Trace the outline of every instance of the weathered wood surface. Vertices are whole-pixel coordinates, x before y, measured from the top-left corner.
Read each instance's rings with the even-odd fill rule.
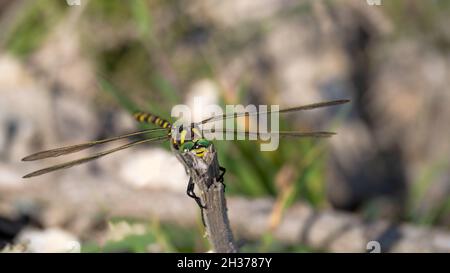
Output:
[[[207,236],[210,241],[214,252],[223,253],[233,253],[237,252],[228,218],[228,215],[224,190],[224,185],[215,179],[220,175],[219,165],[216,153],[212,144],[204,158],[200,158],[190,153],[185,154],[189,158],[190,170],[190,174],[199,190],[202,203],[206,208],[202,210],[206,229]]]

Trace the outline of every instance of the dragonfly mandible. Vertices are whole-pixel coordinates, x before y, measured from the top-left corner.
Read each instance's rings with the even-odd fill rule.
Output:
[[[23,178],[29,178],[37,176],[89,162],[110,154],[141,144],[148,143],[156,143],[170,141],[172,151],[174,152],[189,174],[184,158],[187,153],[192,153],[196,156],[200,157],[204,157],[207,152],[210,145],[214,144],[209,140],[204,137],[205,130],[201,127],[206,124],[216,121],[253,115],[264,114],[269,114],[273,111],[266,111],[264,112],[243,112],[232,115],[217,115],[195,123],[177,125],[173,124],[167,120],[148,112],[136,112],[133,116],[138,122],[152,124],[158,126],[158,128],[147,129],[110,138],[43,151],[32,154],[23,158],[22,161],[34,161],[52,157],[56,157],[73,153],[107,143],[136,136],[140,136],[148,134],[153,134],[149,138],[138,140],[112,149],[97,153],[87,157],[59,164],[35,171],[24,176]],[[318,108],[343,104],[350,101],[346,99],[309,104],[280,110],[277,113],[288,113],[292,112],[310,110]],[[332,136],[336,133],[325,131],[299,132],[297,131],[279,131],[274,133],[281,137],[294,137],[298,138],[307,137],[319,138]],[[205,208],[201,203],[200,199],[194,192],[195,185],[191,176],[187,188],[187,195],[194,199],[201,208]],[[215,179],[223,184],[223,179],[226,169],[220,166],[220,175]],[[224,130],[221,132],[230,133],[243,133],[233,129],[232,131]],[[255,132],[248,132],[244,131],[243,134],[254,134],[258,135],[261,133]]]

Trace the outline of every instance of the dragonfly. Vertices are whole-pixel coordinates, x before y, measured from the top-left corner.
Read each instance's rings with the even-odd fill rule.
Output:
[[[75,160],[55,165],[35,171],[23,176],[23,178],[29,178],[68,168],[95,160],[116,152],[146,143],[160,143],[168,141],[170,142],[171,149],[185,168],[189,176],[189,167],[186,163],[186,154],[191,153],[198,157],[203,158],[212,144],[211,140],[207,139],[204,135],[208,130],[202,127],[208,124],[218,121],[263,114],[270,114],[275,112],[282,113],[288,113],[311,110],[318,108],[340,105],[351,101],[347,99],[341,99],[304,105],[273,111],[269,110],[256,112],[241,112],[232,114],[216,115],[203,120],[199,122],[183,123],[172,123],[165,119],[152,113],[139,111],[132,114],[136,121],[157,126],[157,128],[146,129],[110,138],[47,150],[32,154],[23,158],[22,161],[32,161],[61,156],[74,153],[103,144],[138,136],[152,135],[149,137],[133,141],[118,147]],[[310,138],[322,138],[334,136],[335,132],[321,131],[312,131],[308,132],[292,131],[271,132],[271,135],[276,133],[279,137]],[[195,184],[191,176],[187,186],[186,192],[188,196],[194,199],[201,209],[207,208],[201,202],[200,198],[194,193]],[[256,134],[256,140],[260,139],[260,133],[256,132],[234,130],[224,130],[221,132],[230,133],[235,133]],[[220,172],[215,181],[223,183],[224,175],[226,171],[225,167],[219,166]]]

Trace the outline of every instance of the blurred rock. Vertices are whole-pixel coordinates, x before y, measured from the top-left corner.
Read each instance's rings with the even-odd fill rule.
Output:
[[[97,93],[98,89],[96,82],[96,74],[90,59],[84,54],[83,54],[79,28],[80,23],[79,19],[84,9],[87,5],[82,5],[79,7],[69,9],[67,14],[63,18],[62,22],[59,22],[39,48],[31,57],[31,67],[34,73],[49,86],[58,86],[60,91],[74,93],[79,98],[91,100]]]
[[[450,110],[448,106],[450,102],[450,94],[447,90],[450,77],[450,62],[447,54],[434,50],[425,42],[406,40],[400,40],[395,43],[387,45],[377,52],[376,74],[374,77],[373,86],[365,97],[370,117],[373,122],[373,134],[376,139],[376,143],[382,148],[391,147],[397,145],[403,159],[404,171],[412,192],[424,191],[419,193],[421,200],[415,200],[419,207],[429,207],[415,213],[418,218],[435,213],[444,202],[450,192]]]
[[[348,70],[348,61],[344,52],[338,43],[327,43],[327,39],[316,29],[304,26],[310,26],[314,19],[310,17],[295,17],[286,21],[282,24],[276,25],[275,29],[269,33],[265,39],[267,44],[267,51],[274,66],[274,70],[280,83],[280,88],[279,101],[284,107],[305,104],[322,100],[349,97],[348,91],[338,90],[339,93],[321,89],[323,87],[332,85],[338,87],[339,81],[344,81]]]
[[[56,228],[50,228],[45,230],[27,229],[21,232],[18,236],[16,240],[16,244],[22,244],[26,246],[26,252],[37,253],[52,253],[56,252],[71,253],[79,253],[81,245],[77,238],[73,235],[63,230]]]
[[[122,180],[135,187],[157,190],[168,190],[178,192],[185,192],[189,178],[186,174],[184,168],[172,153],[161,148],[145,149],[144,148],[132,152],[128,157],[121,159],[121,163],[119,169],[119,175]]]
[[[7,55],[0,55],[0,95],[2,98],[0,102],[0,154],[2,160],[8,160],[19,161],[24,155],[30,151],[28,146],[45,140],[51,140],[53,135],[47,123],[50,116],[50,112],[51,106],[49,96],[45,91],[43,86],[38,83],[15,58]],[[34,137],[35,132],[39,129],[42,139]]]
[[[214,20],[222,26],[227,27],[239,27],[244,24],[266,19],[271,17],[282,11],[284,11],[303,5],[305,1],[301,1],[285,0],[281,1],[277,0],[243,1],[235,0],[224,1],[216,0],[209,0],[207,1],[200,1],[191,4],[186,8],[194,14],[203,13],[204,16],[214,18]]]
[[[389,50],[379,50],[377,58],[384,61],[378,64],[377,74],[374,83],[373,89],[368,96],[372,117],[376,122],[377,129],[375,133],[382,146],[393,142],[401,141],[408,164],[415,168],[449,159],[450,149],[450,142],[448,138],[450,134],[450,110],[448,106],[450,102],[450,94],[447,90],[450,77],[450,60],[438,52],[434,51],[426,45],[411,41],[400,41],[389,46]],[[411,178],[419,174],[415,172],[408,172]],[[397,74],[396,71],[403,71]]]
[[[16,189],[20,188],[24,186],[23,183],[18,183],[19,180],[20,182],[22,175],[18,171],[11,168],[11,164],[5,164],[1,162],[0,163],[0,189],[6,190],[6,189],[10,190],[11,189]]]
[[[0,103],[0,146],[0,155],[3,160],[18,162],[22,157],[35,151],[53,146],[60,140],[82,140],[90,139],[95,123],[92,113],[83,102],[74,97],[57,95],[51,92],[28,72],[18,61],[11,57],[3,55],[0,59],[0,72],[0,95],[2,99]]]
[[[189,91],[186,96],[186,104],[192,112],[192,122],[198,122],[202,120],[212,116],[212,113],[206,113],[206,107],[211,106],[218,105],[219,101],[219,92],[218,87],[216,83],[208,79],[204,79],[194,83],[191,87]]]

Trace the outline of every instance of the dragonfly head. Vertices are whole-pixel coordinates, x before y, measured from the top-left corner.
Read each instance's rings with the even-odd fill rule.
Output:
[[[182,124],[177,126],[175,125],[172,126],[171,131],[172,144],[175,149],[184,152],[192,152],[199,157],[203,157],[208,148],[212,143],[203,137],[200,128],[196,124],[192,123],[185,125]]]
[[[212,143],[208,140],[203,138],[201,138],[194,141],[188,141],[181,145],[180,150],[182,152],[189,152],[193,153],[197,156],[200,157],[204,157],[205,153],[207,152],[209,147]]]

